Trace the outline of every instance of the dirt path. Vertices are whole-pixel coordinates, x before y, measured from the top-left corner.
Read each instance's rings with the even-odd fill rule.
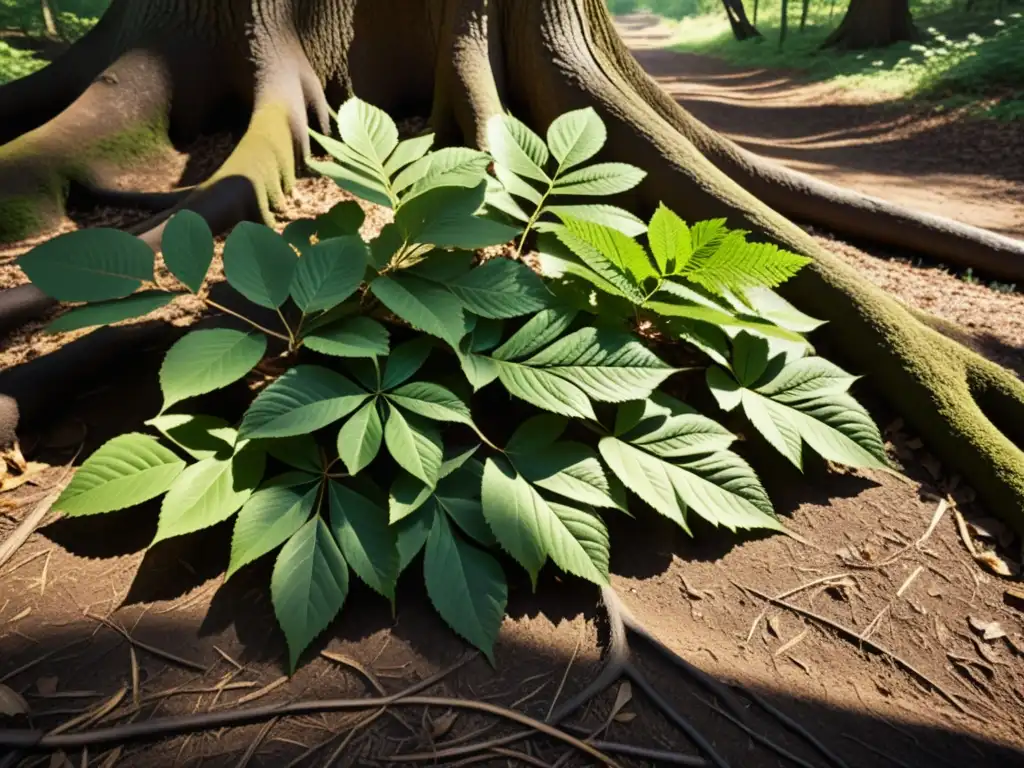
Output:
[[[751,151],[831,182],[926,211],[944,215],[1011,236],[1024,237],[1024,132],[1018,124],[958,119],[956,115],[928,113],[881,101],[878,94],[839,88],[828,84],[803,82],[793,73],[735,66],[716,58],[669,51],[676,29],[654,16],[638,14],[620,19],[619,29],[641,64],[679,103],[701,120]]]

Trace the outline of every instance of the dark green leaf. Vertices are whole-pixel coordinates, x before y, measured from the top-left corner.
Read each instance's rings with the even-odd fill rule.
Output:
[[[277,557],[271,583],[271,593],[277,619],[286,637],[289,652],[290,668],[294,670],[302,652],[330,623],[341,610],[348,592],[348,566],[329,529],[320,516],[316,516],[300,528],[288,541]]]
[[[412,340],[405,342],[394,349],[388,358],[381,385],[382,389],[386,391],[399,386],[416,374],[425,363],[433,347],[429,339],[417,338]]]
[[[357,236],[365,220],[365,213],[356,201],[344,201],[336,204],[326,213],[319,216],[315,219],[316,235],[321,242],[329,239],[350,236]]]
[[[366,316],[355,316],[322,328],[303,338],[303,343],[314,351],[331,356],[347,358],[366,358],[387,357],[389,348],[389,334],[386,328],[378,322]]]
[[[357,409],[369,397],[368,393],[340,374],[317,366],[302,365],[291,369],[261,392],[245,414],[239,432],[241,438],[262,438],[287,437],[310,433],[337,421]]]
[[[324,460],[321,449],[311,434],[303,434],[293,437],[265,440],[262,444],[267,453],[274,458],[292,467],[318,475],[324,471]]]
[[[395,587],[399,571],[399,558],[395,534],[388,526],[388,512],[360,494],[332,480],[329,488],[331,528],[350,567],[371,588],[393,602]]]
[[[386,396],[389,401],[407,411],[432,420],[460,423],[473,426],[472,417],[468,406],[457,396],[445,387],[429,382],[414,382],[391,391]]]
[[[342,303],[357,291],[364,278],[369,257],[368,245],[359,236],[345,236],[323,241],[309,249],[299,260],[292,279],[290,292],[297,306],[305,313],[309,314],[328,310]]]
[[[137,293],[122,299],[85,305],[71,310],[50,323],[45,329],[47,333],[59,333],[97,326],[107,325],[144,316],[169,304],[181,295],[160,290],[154,290]]]
[[[352,476],[364,470],[377,456],[383,439],[383,426],[378,409],[377,400],[375,398],[363,406],[344,424],[338,434],[337,447],[339,456]]]
[[[371,291],[389,310],[419,330],[441,338],[455,348],[466,331],[466,322],[460,301],[446,290],[424,280],[408,275],[397,274],[389,277],[378,278],[370,284]]]
[[[260,306],[272,309],[280,307],[287,299],[298,260],[294,251],[282,237],[267,227],[249,222],[243,222],[235,227],[225,244],[223,259],[225,275],[230,285],[250,301]]]
[[[171,218],[165,228],[162,238],[162,251],[164,262],[173,275],[194,293],[199,293],[214,256],[214,240],[211,230],[203,217],[190,210],[182,210]]]
[[[493,645],[501,626],[507,601],[507,587],[501,567],[491,556],[460,540],[454,533],[443,515],[437,513],[427,541],[424,572],[428,594],[439,614],[457,633],[478,648],[494,663]]]
[[[52,298],[66,302],[93,302],[123,298],[133,293],[142,283],[153,279],[155,255],[148,245],[133,235],[114,229],[93,228],[80,230],[56,237],[36,247],[17,259],[17,263],[35,286]]]
[[[260,362],[266,350],[266,337],[261,334],[249,334],[229,329],[213,329],[190,332],[170,348],[160,369],[160,383],[164,398],[164,410],[183,400],[220,389],[242,378]]]
[[[511,318],[543,310],[551,301],[552,297],[539,277],[526,265],[503,258],[495,258],[450,283],[450,289],[462,302],[466,309],[482,317],[494,319]]]
[[[442,462],[443,448],[440,434],[433,425],[416,417],[406,417],[396,407],[390,407],[384,430],[384,440],[391,455],[402,468],[431,487],[436,486]]]
[[[169,414],[157,417],[146,422],[147,426],[152,426],[173,443],[197,460],[219,457],[223,458],[233,454],[238,431],[231,427],[225,419],[202,415]]]
[[[235,522],[232,540],[230,560],[226,576],[227,580],[242,567],[269,553],[286,542],[305,524],[314,510],[320,494],[319,485],[312,488],[273,486],[259,490],[251,496],[241,509]]]

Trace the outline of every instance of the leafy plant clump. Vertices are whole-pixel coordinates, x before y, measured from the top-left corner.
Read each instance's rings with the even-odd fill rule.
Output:
[[[462,147],[432,150],[432,135],[400,141],[394,121],[372,105],[351,99],[337,113],[340,140],[314,135],[333,160],[310,163],[354,195],[394,210],[394,219],[369,243],[357,235],[364,218],[358,204],[346,201],[321,218],[291,223],[281,236],[263,225],[239,224],[226,241],[222,263],[228,284],[256,307],[234,315],[250,327],[194,330],[169,349],[159,374],[165,407],[147,424],[156,435],[133,433],[114,438],[86,460],[54,507],[69,515],[103,514],[163,497],[155,543],[235,519],[227,579],[259,558],[274,555],[271,597],[295,667],[302,652],[342,610],[352,574],[394,604],[397,580],[423,552],[422,575],[434,607],[452,628],[490,657],[506,606],[505,554],[525,569],[534,584],[546,563],[599,585],[608,583],[611,540],[604,519],[642,503],[689,532],[694,515],[724,528],[784,530],[754,470],[731,448],[735,435],[678,399],[675,379],[709,387],[724,410],[742,409],[755,429],[799,468],[804,443],[831,461],[857,466],[886,467],[882,439],[866,413],[847,393],[855,378],[813,354],[803,334],[818,326],[772,291],[806,262],[715,221],[690,225],[662,206],[647,224],[623,210],[588,200],[629,190],[645,175],[630,165],[591,162],[606,143],[605,127],[592,109],[568,113],[552,123],[545,140],[509,115],[489,124],[490,154]],[[161,286],[154,276],[154,256],[139,240],[118,231],[95,229],[60,236],[20,258],[32,282],[58,300],[84,303],[53,322],[53,331],[93,326],[144,315],[190,292],[217,308],[204,284],[214,255],[214,240],[201,217],[183,211],[169,223],[163,244],[164,261],[183,288]],[[187,410],[188,401],[247,379],[258,392],[237,422]],[[652,339],[675,342],[708,365],[679,369],[652,351]],[[519,258],[530,233],[537,233],[539,274]],[[483,259],[474,251],[512,243],[505,256]],[[261,310],[277,324],[256,321]]]

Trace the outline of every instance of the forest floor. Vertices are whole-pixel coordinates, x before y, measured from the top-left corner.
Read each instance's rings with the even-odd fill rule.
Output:
[[[777,536],[740,540],[700,527],[694,540],[640,509],[639,523],[612,521],[614,585],[632,611],[666,644],[709,674],[758,694],[814,734],[851,768],[878,766],[1024,767],[1024,589],[993,570],[1019,570],[1021,546],[913,434],[862,391],[911,483],[887,475],[811,466],[802,478],[750,440],[746,446],[787,524],[811,544]],[[396,617],[384,601],[355,584],[343,614],[288,679],[285,649],[268,600],[268,564],[250,567],[223,586],[230,530],[224,526],[145,550],[156,528],[156,507],[150,506],[96,519],[47,521],[0,570],[0,683],[26,697],[36,727],[68,729],[306,699],[373,696],[360,665],[392,693],[461,661],[467,649],[432,612],[420,581],[408,576],[399,587]],[[656,32],[633,19],[622,26],[645,66],[702,119],[774,158],[860,189],[1024,237],[1024,152],[1012,136],[964,149],[977,126],[950,119],[919,133],[915,117],[852,101],[852,95],[816,93],[782,73],[744,72],[713,61],[658,51]],[[513,727],[486,714],[406,708],[356,730],[352,714],[314,715],[170,739],[154,745],[23,759],[25,766],[252,766],[325,765],[340,748],[338,765],[384,766],[417,752],[423,765],[462,765],[473,756],[432,757],[512,732]],[[511,568],[508,614],[496,648],[497,668],[476,657],[426,692],[513,706],[538,718],[592,680],[609,637],[594,590],[545,570],[536,594]],[[63,467],[119,432],[139,429],[160,407],[155,371],[166,341],[156,338],[150,347],[86,384],[52,424],[23,434],[22,449],[34,465],[30,482],[0,495],[0,543],[7,538],[65,475]],[[960,323],[994,359],[1024,371],[1024,295],[988,287],[897,255],[830,240],[830,246],[904,301]],[[789,763],[728,722],[706,691],[653,655],[634,637],[637,663],[733,766],[828,765],[822,755],[749,700],[749,726],[803,760]],[[635,690],[616,685],[576,721],[605,738],[695,757],[700,753]],[[481,755],[486,765],[554,765],[568,748],[539,736]],[[36,325],[0,344],[0,369],[72,342],[74,336],[44,337]],[[303,179],[282,221],[317,215],[345,196],[324,179]],[[75,212],[72,226],[131,223],[130,212]],[[0,285],[24,280],[8,259],[30,244],[0,253]],[[784,599],[819,618],[766,604],[748,589]],[[368,206],[367,231],[381,227],[385,212]],[[192,155],[213,163],[219,147],[208,142]],[[838,114],[832,121],[812,117],[811,104]],[[169,318],[182,325],[195,318],[188,307]],[[561,765],[591,765],[577,753]],[[183,154],[170,169],[183,170]]]

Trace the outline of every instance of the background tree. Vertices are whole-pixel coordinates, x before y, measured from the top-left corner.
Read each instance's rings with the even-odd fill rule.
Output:
[[[746,13],[742,0],[722,0],[729,22],[736,40],[741,41],[753,38],[760,38],[761,34],[749,20]]]
[[[919,36],[913,22],[908,0],[852,0],[844,17],[838,26],[823,43],[823,47],[834,47],[846,49],[861,49],[887,46],[897,42],[917,40]]]
[[[1024,281],[1024,243],[840,189],[757,158],[693,119],[646,75],[622,44],[602,0],[377,0],[373,4],[344,0],[116,0],[98,26],[48,69],[0,88],[0,180],[0,217],[7,239],[44,227],[62,212],[67,185],[97,190],[120,169],[132,168],[176,139],[196,135],[230,104],[243,105],[233,116],[248,117],[248,127],[231,156],[205,183],[137,229],[140,236],[158,248],[164,222],[174,209],[189,206],[222,232],[245,217],[266,217],[293,184],[298,159],[308,153],[307,116],[326,131],[329,106],[354,93],[399,117],[428,114],[441,141],[484,145],[486,120],[508,107],[539,131],[565,111],[592,105],[609,126],[608,159],[625,160],[650,172],[646,182],[618,202],[646,217],[661,201],[695,221],[724,216],[730,225],[814,260],[784,292],[799,308],[831,322],[815,337],[870,381],[949,465],[958,468],[994,510],[1024,532],[1024,383],[950,338],[956,330],[910,310],[864,280],[786,217],[918,252],[1012,280]],[[0,298],[0,316],[13,301]],[[171,201],[146,197],[150,206]]]

